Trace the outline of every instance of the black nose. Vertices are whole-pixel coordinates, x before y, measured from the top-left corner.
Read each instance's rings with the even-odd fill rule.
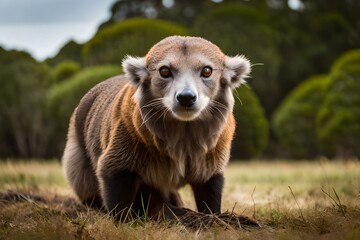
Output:
[[[197,97],[193,90],[188,89],[184,89],[183,91],[176,96],[177,101],[179,102],[181,106],[185,107],[189,107],[193,106],[197,99]]]

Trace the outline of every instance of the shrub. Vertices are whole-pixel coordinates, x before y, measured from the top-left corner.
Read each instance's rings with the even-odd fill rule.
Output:
[[[314,157],[319,153],[318,144],[316,133],[316,116],[318,112],[325,95],[325,88],[328,82],[328,77],[324,75],[312,77],[304,81],[287,96],[275,112],[272,119],[272,127],[284,151],[283,152],[291,157],[298,158],[303,158]]]
[[[72,113],[82,97],[83,97],[88,90],[98,83],[108,78],[119,74],[121,71],[120,67],[114,66],[98,66],[85,69],[81,71],[72,77],[52,87],[48,94],[48,107],[52,120],[53,134],[52,139],[54,142],[50,145],[55,149],[51,149],[55,156],[60,156],[63,150],[66,138],[67,129],[70,117]]]
[[[360,49],[356,49],[348,52],[342,55],[333,65],[330,77],[330,82],[326,90],[327,93],[317,117],[317,132],[321,148],[324,153],[329,156],[339,156],[344,157],[353,156],[360,157],[360,84]]]
[[[259,157],[265,148],[267,144],[268,138],[268,123],[266,118],[265,118],[263,109],[260,104],[258,99],[251,89],[246,85],[236,89],[235,95],[235,101],[234,114],[236,119],[237,125],[235,136],[233,143],[232,150],[232,158],[237,159],[247,159],[257,157]]]
[[[0,47],[0,67],[1,65],[0,78],[1,83],[0,92],[0,157],[42,157],[46,148],[44,145],[47,140],[47,132],[46,115],[44,110],[46,89],[51,85],[49,68],[44,64],[38,62],[25,52],[17,51],[6,51]]]
[[[323,76],[313,77],[301,84],[288,95],[275,113],[272,122],[273,129],[283,147],[292,157],[303,158],[310,158],[320,154],[330,157],[339,157],[360,156],[360,94],[360,49],[347,52],[339,58],[335,62],[329,75]]]
[[[71,40],[65,44],[59,51],[56,56],[46,59],[46,63],[53,67],[60,63],[64,61],[71,61],[76,62],[81,65],[82,65],[81,53],[83,44],[79,44],[72,40]]]
[[[77,62],[71,61],[64,61],[56,65],[56,66],[53,71],[53,77],[56,82],[59,82],[72,76],[80,70],[80,66]]]
[[[289,17],[283,20],[281,28],[283,34],[281,46],[279,49],[284,60],[279,72],[279,76],[283,95],[285,95],[302,81],[310,76],[329,72],[331,65],[341,53],[358,45],[360,40],[358,35],[352,27],[353,24],[348,22],[345,17],[338,11],[305,11],[296,18]],[[286,61],[288,59],[291,61]]]
[[[84,60],[87,65],[104,64],[120,64],[125,55],[136,55],[141,56],[145,55],[150,48],[156,43],[167,36],[176,35],[188,35],[187,29],[179,25],[167,21],[151,19],[134,18],[134,19],[127,20],[105,27],[97,32],[95,36],[90,41],[86,43],[83,49],[83,56]]]

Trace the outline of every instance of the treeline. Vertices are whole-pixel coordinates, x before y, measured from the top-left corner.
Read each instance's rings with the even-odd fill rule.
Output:
[[[233,158],[275,157],[312,158],[322,155],[330,157],[349,156],[360,156],[360,18],[357,13],[360,8],[360,4],[354,1],[304,1],[295,9],[288,8],[287,1],[225,1],[218,3],[210,1],[137,1],[119,1],[113,5],[111,18],[101,26],[95,36],[83,45],[72,41],[68,42],[55,57],[40,63],[36,61],[27,53],[0,49],[0,63],[2,67],[0,74],[0,157],[47,158],[61,156],[65,141],[68,121],[73,110],[84,93],[95,84],[111,76],[121,73],[120,63],[126,54],[143,56],[153,44],[169,35],[192,35],[201,36],[217,44],[227,55],[245,54],[254,65],[248,86],[241,87],[235,92],[236,103],[234,111],[238,124],[232,154]]]

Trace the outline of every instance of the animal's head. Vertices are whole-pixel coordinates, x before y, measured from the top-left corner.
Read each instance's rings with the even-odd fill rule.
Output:
[[[181,121],[190,121],[216,115],[223,117],[233,109],[234,101],[232,90],[244,82],[250,71],[250,62],[243,56],[228,57],[217,46],[204,39],[196,37],[188,37],[173,36],[164,39],[152,47],[145,57],[135,57],[127,56],[123,62],[123,68],[128,78],[137,86],[136,99],[139,103],[144,117],[151,117],[151,109],[162,110],[164,115],[169,112],[172,117]]]

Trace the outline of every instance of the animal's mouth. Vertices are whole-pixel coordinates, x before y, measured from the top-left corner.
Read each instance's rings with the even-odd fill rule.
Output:
[[[199,116],[201,112],[198,108],[194,106],[188,107],[178,106],[176,106],[172,108],[171,113],[172,111],[173,116],[181,121],[191,121],[195,119]]]

